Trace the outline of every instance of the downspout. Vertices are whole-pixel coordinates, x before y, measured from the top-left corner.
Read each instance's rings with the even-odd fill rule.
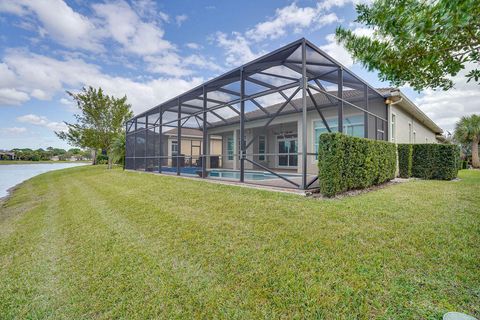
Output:
[[[387,136],[388,141],[391,141],[391,106],[394,105],[395,105],[403,101],[403,97],[399,96],[401,97],[397,101],[393,101],[388,98],[385,101],[388,107],[387,118],[387,128],[388,138]]]

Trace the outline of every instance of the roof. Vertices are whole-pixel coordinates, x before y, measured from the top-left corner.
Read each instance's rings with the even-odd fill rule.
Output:
[[[323,90],[329,90],[322,88],[341,84],[350,90],[343,90],[343,99],[349,102],[362,102],[364,91],[367,87],[369,100],[375,99],[384,103],[383,99],[392,97],[393,102],[414,116],[422,123],[436,133],[443,132],[435,123],[401,92],[394,88],[374,88],[305,38],[300,39],[223,74],[154,107],[128,120],[127,124],[137,118],[162,113],[164,117],[164,125],[181,120],[188,126],[189,118],[193,119],[189,129],[198,130],[195,123],[199,119],[205,105],[210,115],[206,127],[232,124],[239,121],[239,109],[231,106],[237,105],[242,101],[250,101],[258,106],[257,99],[276,93],[280,93],[286,98],[284,92],[290,89],[299,90],[301,83],[305,77],[316,82],[321,80],[328,85],[316,84]],[[301,106],[300,99],[294,99],[285,107],[284,102],[266,106],[262,106],[253,111],[246,106],[245,113],[247,120],[270,117],[282,107],[280,114],[299,112]],[[336,91],[328,91],[328,96],[321,93],[314,94],[314,99],[318,107],[327,107],[334,104]],[[234,112],[226,116],[218,114],[224,108]],[[309,95],[306,100],[310,110],[315,108]],[[374,114],[377,118],[388,120],[382,112]],[[191,135],[199,135],[194,130]]]
[[[188,128],[186,128],[182,127],[181,131],[181,135],[183,136],[202,137],[203,137],[203,131],[198,129]],[[172,129],[165,132],[164,133],[165,135],[176,136],[178,131],[177,128],[172,128]]]
[[[432,131],[437,134],[442,134],[443,130],[430,118],[414,103],[402,92],[397,88],[378,88],[377,91],[381,93],[385,98],[392,98],[393,103],[414,117]]]
[[[334,106],[332,102],[335,98],[327,96],[326,94],[320,93],[314,93],[313,96],[318,107],[321,109]],[[364,97],[364,92],[360,90],[343,90],[343,99],[351,103],[356,102],[363,101]],[[295,108],[301,110],[302,98],[291,99],[289,106],[284,107],[279,115],[283,115],[298,112]],[[245,112],[245,118],[249,121],[269,117],[265,112],[259,109],[255,109],[254,111]],[[212,123],[212,127],[234,124],[240,121],[239,115],[235,115],[227,118],[228,122],[220,121],[216,121]],[[284,105],[285,101],[268,106],[264,106],[263,109],[269,113],[269,115],[273,115]],[[315,110],[315,107],[310,97],[307,95],[307,102],[308,110]],[[333,96],[337,96],[337,90],[327,92]],[[380,95],[375,97],[381,99]],[[296,107],[294,108],[291,104],[292,104]]]
[[[186,105],[189,101],[202,99],[204,91],[210,95],[210,93],[219,93],[225,95],[225,90],[232,91],[228,86],[238,84],[242,75],[246,77],[245,82],[256,81],[250,78],[256,76],[266,71],[272,76],[277,77],[274,81],[267,83],[263,92],[252,93],[244,92],[248,99],[256,98],[273,90],[285,90],[290,88],[297,87],[302,75],[302,62],[305,67],[305,73],[310,78],[316,78],[336,84],[338,80],[337,70],[343,70],[342,83],[348,87],[362,89],[366,86],[379,96],[382,96],[366,82],[305,38],[300,39],[245,64],[210,80],[184,93],[166,101],[134,117],[128,121],[147,114],[155,109],[166,110],[174,112],[182,105],[182,114],[198,112],[198,108],[192,108]],[[240,98],[217,100],[218,105],[236,104]],[[283,77],[284,81],[282,85],[278,85],[278,76]],[[238,97],[239,90],[234,90]]]

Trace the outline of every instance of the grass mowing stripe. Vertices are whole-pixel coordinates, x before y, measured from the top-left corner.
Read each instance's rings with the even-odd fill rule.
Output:
[[[89,318],[305,318],[438,318],[443,313],[454,308],[478,316],[480,277],[478,272],[480,257],[476,245],[480,240],[480,218],[478,214],[480,177],[479,172],[461,171],[459,182],[416,181],[341,200],[317,201],[296,196],[181,179],[93,167],[85,167],[49,174],[50,179],[34,179],[36,187],[28,195],[19,190],[25,198],[22,204],[7,202],[10,211],[33,202],[37,193],[48,194],[45,182],[55,186],[51,192],[58,192],[57,214],[44,217],[57,221],[50,231],[57,235],[50,242],[58,248],[54,255],[59,276],[53,284],[61,288],[62,300],[48,300],[49,294],[44,294],[44,302],[50,306],[52,317]],[[36,226],[23,223],[23,217],[10,237],[16,235],[15,241],[9,240],[10,250],[18,250],[22,262],[36,248],[22,251],[22,246],[32,242],[29,231]],[[5,293],[0,311],[11,316],[33,317],[34,311],[17,306],[18,299]],[[49,279],[42,268],[28,269],[18,265],[24,271],[32,273],[30,278]],[[15,270],[9,267],[3,274],[11,281]],[[64,301],[64,309],[57,309],[57,301]],[[31,217],[42,220],[42,215],[37,213]],[[40,228],[49,228],[40,221]],[[0,217],[6,209],[0,208]]]
[[[40,197],[33,199],[30,203],[33,209],[24,215],[25,207],[29,202],[23,203],[16,207],[8,206],[9,210],[21,218],[14,222],[17,227],[17,232],[12,232],[4,243],[6,251],[2,250],[2,265],[7,272],[3,278],[5,282],[4,293],[10,298],[1,301],[6,301],[14,299],[15,303],[19,303],[22,307],[20,314],[29,315],[35,318],[48,318],[54,316],[53,311],[61,304],[54,301],[62,296],[58,293],[59,288],[56,284],[56,275],[55,268],[57,257],[55,253],[55,226],[56,220],[54,216],[58,208],[57,193],[49,191],[49,187],[52,183],[51,176],[43,177],[47,182],[39,193]],[[31,226],[29,234],[19,234],[19,228],[25,228]],[[36,183],[26,182],[27,190],[32,191],[31,185]],[[14,246],[19,242],[23,243],[21,248]],[[8,259],[8,264],[3,259]]]
[[[161,269],[157,266],[162,259],[160,254],[156,254],[155,260],[151,256],[151,252],[147,252],[143,241],[139,241],[138,234],[131,230],[128,225],[122,225],[121,218],[117,217],[109,207],[104,204],[101,198],[97,196],[95,192],[87,187],[83,189],[82,199],[89,199],[88,204],[87,202],[81,203],[87,211],[97,216],[96,219],[100,219],[102,228],[107,236],[105,241],[110,242],[108,255],[117,255],[116,248],[124,255],[131,254],[131,258],[139,260],[138,270],[135,271],[139,276],[137,280],[132,284],[131,292],[138,292],[138,288],[146,288],[143,282],[144,278],[151,280],[163,279],[164,284],[169,282],[171,278],[175,276],[175,270],[166,270],[164,265]],[[126,306],[141,303],[145,297],[143,296],[137,296],[129,301],[117,301],[117,306],[121,311],[121,304],[125,302]],[[188,283],[182,283],[180,289],[189,289]],[[161,278],[158,274],[158,270],[162,270]],[[174,280],[172,286],[179,286]],[[178,302],[181,302],[182,294],[179,294],[180,298]],[[89,203],[96,204],[93,208]],[[169,296],[167,291],[164,296]],[[160,289],[162,285],[157,285]],[[188,303],[183,305],[188,307]],[[157,295],[158,291],[153,294]],[[95,251],[99,255],[99,251]],[[173,289],[179,290],[177,287]]]
[[[148,194],[141,198],[143,201],[145,201],[149,202],[150,198],[149,200],[149,196]],[[106,186],[102,186],[104,187],[99,187],[99,189],[107,190]],[[132,200],[134,203],[137,202],[137,199],[132,199]],[[226,199],[226,203],[227,202],[231,199]],[[115,187],[111,187],[113,188],[108,188],[111,189],[115,189]],[[106,181],[106,179],[102,180],[105,181]]]

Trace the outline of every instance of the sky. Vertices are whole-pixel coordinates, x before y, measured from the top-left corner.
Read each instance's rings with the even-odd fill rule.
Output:
[[[66,130],[64,122],[72,122],[78,110],[65,91],[77,92],[84,86],[101,87],[109,94],[119,97],[126,95],[135,113],[141,112],[242,64],[300,38],[305,37],[375,87],[389,87],[388,83],[380,83],[376,73],[366,71],[359,63],[355,63],[343,47],[336,43],[333,34],[338,25],[346,26],[359,34],[370,34],[370,30],[354,22],[356,17],[355,4],[361,0],[237,1],[186,1],[116,0],[112,1],[62,0],[18,0],[14,1],[0,1],[0,149],[22,148],[71,147],[56,137],[54,131]],[[480,91],[477,83],[466,83],[463,73],[455,78],[456,87],[446,92],[429,90],[417,94],[407,86],[401,90],[444,130],[451,130],[460,116],[480,111]]]

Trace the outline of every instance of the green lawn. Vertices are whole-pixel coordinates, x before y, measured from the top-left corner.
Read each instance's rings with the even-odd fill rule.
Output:
[[[334,200],[317,200],[299,196],[155,175],[87,166],[46,173],[24,183],[0,209],[0,319],[35,319],[39,318],[90,319],[202,318],[247,319],[259,318],[390,319],[440,319],[443,313],[454,310],[480,316],[480,171],[464,171],[460,173],[461,181],[416,181],[400,184],[358,196]]]

